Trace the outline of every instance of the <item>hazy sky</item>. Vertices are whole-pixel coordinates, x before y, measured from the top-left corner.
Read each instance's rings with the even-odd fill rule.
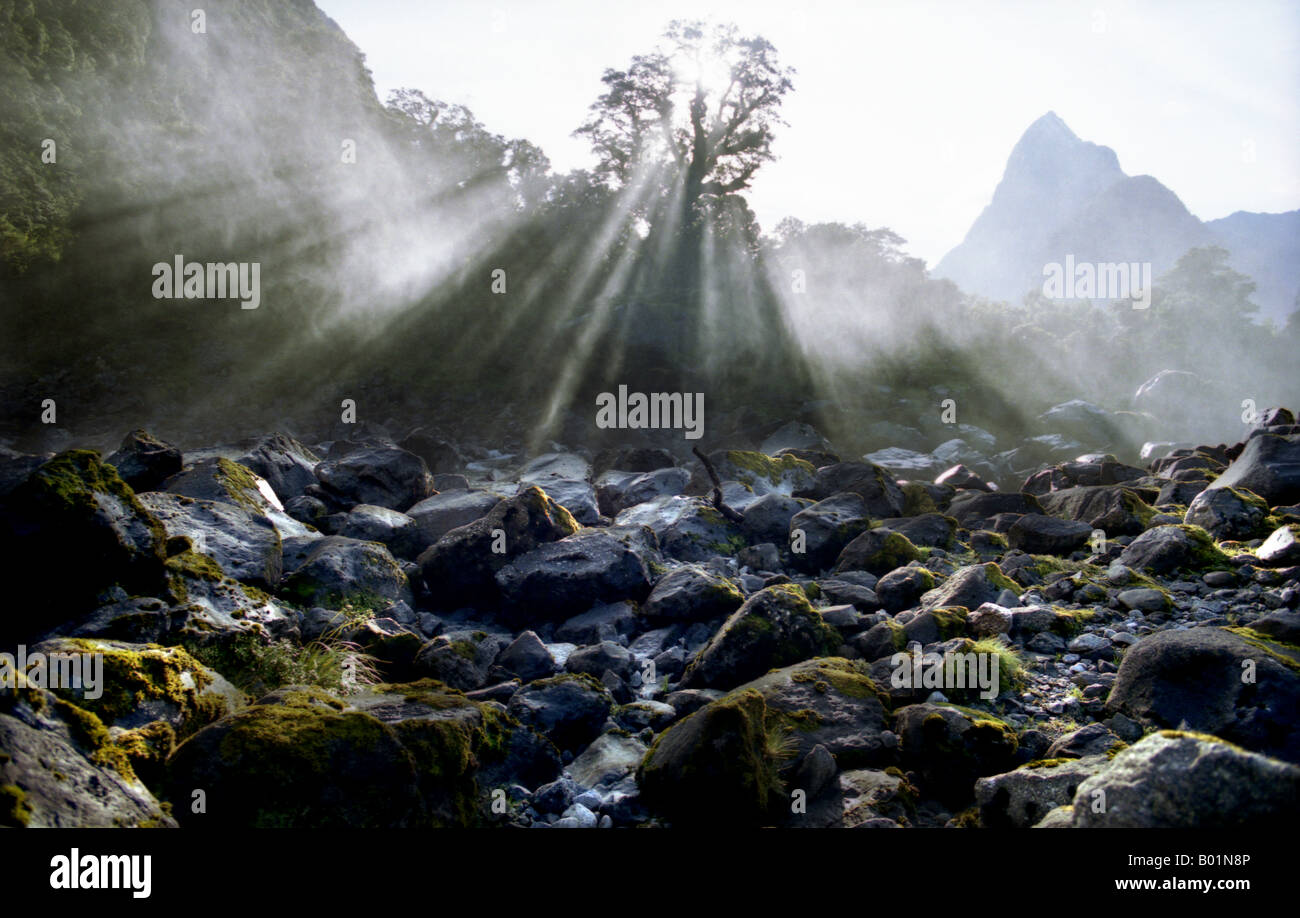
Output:
[[[640,3],[592,0],[316,0],[366,54],[381,99],[394,87],[418,88],[433,98],[466,104],[492,131],[540,144],[559,171],[593,164],[588,146],[570,136],[601,89],[600,73],[652,48],[669,19],[707,16],[766,36],[797,73],[774,149],[780,159],[761,170],[749,198],[766,230],[784,216],[889,227],[909,240],[908,250],[932,265],[961,238],[990,197],[1013,145],[1033,119],[1054,109],[1081,138],[1114,148],[1126,173],[1155,175],[1204,220],[1241,210],[1276,212],[1300,208],[1300,1],[1140,2],[978,2],[974,0],[895,0],[891,2],[672,0]]]

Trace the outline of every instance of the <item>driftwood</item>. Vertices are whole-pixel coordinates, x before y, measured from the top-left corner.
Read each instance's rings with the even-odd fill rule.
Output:
[[[725,504],[723,500],[720,480],[715,468],[706,455],[697,447],[693,447],[692,451],[702,463],[713,485],[713,506],[727,519],[738,524],[743,523],[744,519],[743,515]]]

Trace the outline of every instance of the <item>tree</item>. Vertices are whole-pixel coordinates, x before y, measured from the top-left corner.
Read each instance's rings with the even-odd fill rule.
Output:
[[[742,36],[735,25],[708,26],[698,21],[673,21],[664,33],[665,45],[648,54],[635,56],[626,70],[607,69],[601,79],[607,89],[591,107],[592,117],[574,134],[589,137],[599,159],[598,173],[621,187],[635,185],[644,170],[666,170],[675,178],[665,189],[680,193],[681,214],[689,220],[703,198],[721,199],[748,189],[761,164],[774,158],[770,148],[782,99],[792,88],[793,69],[779,65],[772,43],[759,36]]]

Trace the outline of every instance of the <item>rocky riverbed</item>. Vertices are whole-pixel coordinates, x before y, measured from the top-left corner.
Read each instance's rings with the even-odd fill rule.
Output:
[[[732,826],[890,827],[1251,826],[1289,821],[1300,807],[1300,430],[1289,410],[1274,409],[1238,444],[1150,443],[1132,463],[1070,443],[1029,444],[995,458],[976,428],[926,454],[896,447],[847,458],[807,425],[790,423],[765,441],[707,453],[721,487],[691,455],[643,446],[588,452],[561,446],[536,457],[462,448],[427,432],[305,443],[281,432],[241,443],[184,451],[139,429],[111,452],[0,453],[0,522],[10,590],[0,630],[0,790],[0,826],[511,826],[515,827]],[[954,682],[950,660],[981,661],[983,678]],[[50,662],[94,659],[76,681]]]

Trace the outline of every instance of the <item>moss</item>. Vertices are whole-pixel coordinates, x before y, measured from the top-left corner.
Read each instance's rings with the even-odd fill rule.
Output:
[[[702,592],[702,596],[707,602],[721,606],[743,604],[744,596],[737,584],[730,579],[725,577],[709,578]]]
[[[126,758],[135,774],[150,788],[160,788],[165,775],[165,761],[175,748],[177,736],[171,726],[159,720],[136,729],[122,732],[114,738],[113,742]]]
[[[97,715],[57,697],[54,702],[54,713],[66,724],[73,740],[85,750],[93,763],[116,771],[131,783],[136,783],[138,779],[125,752],[111,741],[109,732]]]
[[[473,642],[461,640],[452,642],[451,646],[454,653],[462,658],[470,661],[474,661],[477,655],[477,647]]]
[[[1040,759],[1029,762],[1022,767],[1025,769],[1049,769],[1058,767],[1069,762],[1078,760],[1067,758],[1055,758],[1051,759]]]
[[[76,652],[101,655],[103,662],[103,685],[101,697],[94,699],[80,697],[78,693],[66,688],[52,690],[58,695],[93,713],[106,723],[112,724],[127,717],[148,703],[162,701],[175,706],[180,716],[178,735],[183,738],[228,713],[228,702],[223,696],[203,693],[214,681],[200,662],[181,647],[166,648],[151,643],[143,650],[125,650],[91,640],[72,639],[64,642],[76,648]]]
[[[779,484],[787,472],[802,471],[811,476],[816,472],[811,463],[788,454],[778,457],[771,457],[759,452],[734,450],[726,452],[726,458],[738,471],[737,480],[744,484],[752,486],[756,480],[763,479],[774,485]]]
[[[1009,590],[1019,595],[1021,588],[1017,583],[1006,576],[995,562],[988,562],[984,566],[988,581],[995,587],[1000,590],[1005,589]]]
[[[888,695],[880,690],[870,675],[870,667],[862,661],[852,661],[839,657],[817,659],[812,665],[812,672],[795,673],[792,677],[793,681],[807,681],[814,678],[827,683],[842,695],[855,698],[876,698],[888,709],[890,700]]]
[[[26,801],[26,791],[14,784],[0,785],[0,827],[25,828],[29,825],[32,814],[32,810]]]
[[[236,504],[258,514],[264,513],[268,505],[268,501],[260,491],[257,478],[252,471],[240,464],[220,456],[216,462],[217,471],[214,476],[217,482]]]
[[[810,581],[801,585],[803,591],[806,597],[811,601],[815,601],[821,599],[823,595],[822,591],[819,585],[815,582]]]
[[[407,704],[419,704],[438,710],[466,707],[471,704],[468,698],[461,692],[438,680],[426,678],[408,683],[381,683],[371,686],[376,693],[401,695]]]
[[[965,635],[969,611],[964,607],[958,606],[931,609],[929,612],[937,626],[942,640],[947,640]]]
[[[938,512],[938,508],[927,489],[918,482],[909,482],[901,487],[904,498],[904,504],[903,517],[911,517],[934,512]]]
[[[986,724],[994,726],[1001,730],[1008,732],[1014,737],[1015,732],[1007,722],[997,715],[989,712],[948,702],[940,702],[940,706],[954,709],[959,711],[974,721],[975,725]]]
[[[952,826],[956,828],[981,828],[980,810],[976,805],[965,810],[953,817],[952,822]]]
[[[1225,630],[1237,635],[1245,640],[1252,646],[1262,651],[1271,658],[1294,672],[1300,672],[1300,646],[1289,644],[1245,626],[1227,627]]]
[[[1224,746],[1241,753],[1249,754],[1248,751],[1237,745],[1214,735],[1196,731],[1175,729],[1167,729],[1154,732],[1160,736],[1172,739],[1188,738],[1204,742],[1213,743]]]
[[[1086,623],[1097,615],[1096,609],[1087,608],[1079,609],[1068,609],[1058,606],[1051,607],[1055,613],[1050,630],[1062,637],[1068,638],[1076,635],[1084,629]]]

